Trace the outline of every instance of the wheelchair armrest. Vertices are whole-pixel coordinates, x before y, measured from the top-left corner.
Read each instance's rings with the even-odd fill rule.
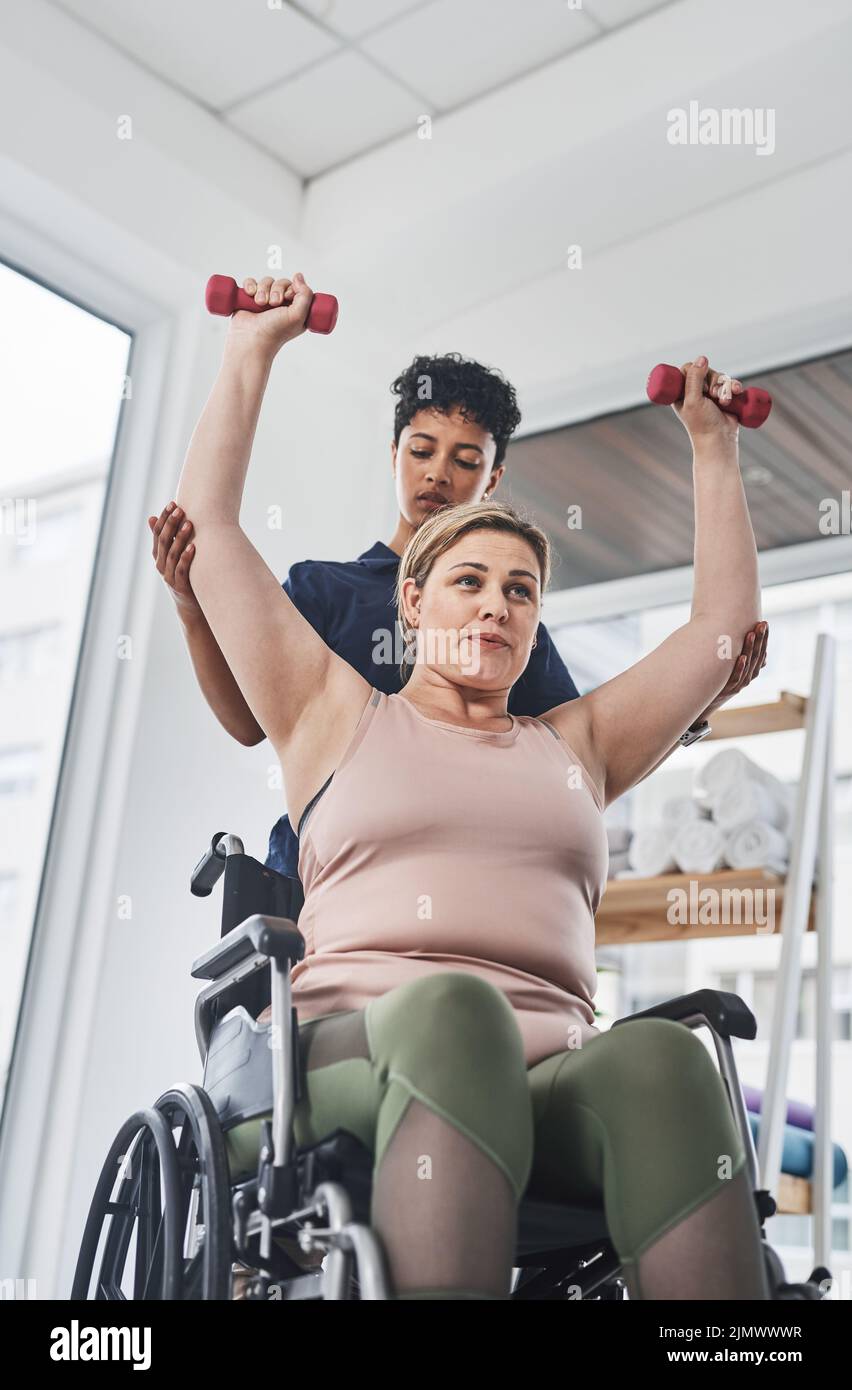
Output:
[[[747,1039],[755,1039],[757,1032],[757,1022],[751,1011],[740,997],[731,993],[709,989],[703,989],[661,1003],[640,1012],[615,1021],[613,1026],[642,1018],[666,1018],[677,1022],[697,1015],[703,1017],[718,1035],[723,1038],[737,1037]]]
[[[280,963],[291,965],[304,957],[305,940],[295,924],[290,919],[255,914],[233,928],[192,964],[191,975],[196,978],[213,980],[217,979],[254,954],[266,955]]]

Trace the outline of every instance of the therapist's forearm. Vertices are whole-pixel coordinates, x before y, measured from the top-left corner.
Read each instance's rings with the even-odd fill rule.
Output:
[[[254,746],[267,737],[247,703],[201,610],[180,618],[183,633],[198,683],[209,706],[224,729],[236,740],[245,746]]]
[[[192,520],[197,537],[210,521],[238,524],[246,476],[260,411],[274,355],[254,341],[248,346],[237,335],[226,339],[221,367],[190,441],[175,497],[176,502]]]

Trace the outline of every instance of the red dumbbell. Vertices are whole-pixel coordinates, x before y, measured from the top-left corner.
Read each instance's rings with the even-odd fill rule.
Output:
[[[750,387],[726,402],[713,399],[720,410],[736,415],[740,424],[747,428],[758,428],[767,420],[772,407],[772,398],[766,390],[758,387]],[[670,405],[683,399],[685,384],[685,375],[678,367],[659,363],[649,374],[646,389],[649,399],[655,404]]]
[[[232,277],[220,275],[212,275],[207,283],[205,299],[207,309],[212,314],[228,316],[239,310],[246,310],[250,312],[263,312],[271,308],[284,307],[280,305],[259,304],[240,287]],[[307,329],[315,333],[328,334],[332,332],[337,321],[339,305],[335,296],[323,293],[315,293],[311,305],[306,322]]]

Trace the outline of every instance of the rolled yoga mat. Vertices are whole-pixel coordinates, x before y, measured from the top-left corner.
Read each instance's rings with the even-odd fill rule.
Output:
[[[805,1102],[794,1100],[787,1100],[786,1123],[800,1129],[814,1131],[815,1111],[813,1106]],[[748,1111],[757,1114],[761,1114],[764,1092],[758,1088],[743,1084],[742,1088]]]
[[[815,1137],[813,1132],[788,1124],[784,1126],[781,1170],[789,1175],[808,1179],[812,1177],[814,1169]],[[833,1189],[842,1183],[848,1171],[848,1163],[844,1150],[836,1143],[832,1143]],[[748,1120],[756,1145],[759,1137],[761,1117],[748,1110]]]

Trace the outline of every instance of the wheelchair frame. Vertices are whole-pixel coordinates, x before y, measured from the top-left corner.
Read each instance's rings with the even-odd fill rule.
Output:
[[[85,1226],[71,1297],[87,1299],[103,1227],[109,1221],[93,1297],[119,1301],[132,1235],[136,1232],[134,1299],[230,1299],[238,1260],[251,1271],[246,1296],[250,1301],[394,1297],[384,1250],[369,1222],[373,1156],[360,1140],[342,1128],[311,1146],[296,1146],[293,1120],[300,1095],[299,1020],[292,1002],[290,970],[304,955],[305,941],[296,924],[303,900],[301,885],[247,856],[239,836],[218,831],[190,878],[192,894],[207,897],[224,871],[221,939],[192,964],[192,977],[207,981],[195,1000],[195,1032],[205,1073],[216,1032],[242,1006],[253,1019],[271,1001],[272,1104],[265,1105],[256,1177],[236,1182],[230,1174],[222,1120],[206,1090],[188,1082],[172,1087],[150,1109],[137,1111],[122,1125],[103,1166]],[[509,1298],[520,1300],[564,1298],[624,1299],[627,1293],[601,1208],[523,1198],[518,1209],[518,1237]],[[769,1285],[774,1299],[818,1299],[827,1295],[818,1283],[832,1276],[820,1266],[804,1284],[787,1284],[782,1262],[765,1240],[764,1221],[777,1210],[770,1192],[759,1188],[757,1158],[731,1040],[756,1037],[756,1020],[740,997],[705,988],[615,1021],[617,1027],[641,1018],[667,1018],[691,1028],[708,1026],[737,1128],[743,1140],[756,1203]]]

